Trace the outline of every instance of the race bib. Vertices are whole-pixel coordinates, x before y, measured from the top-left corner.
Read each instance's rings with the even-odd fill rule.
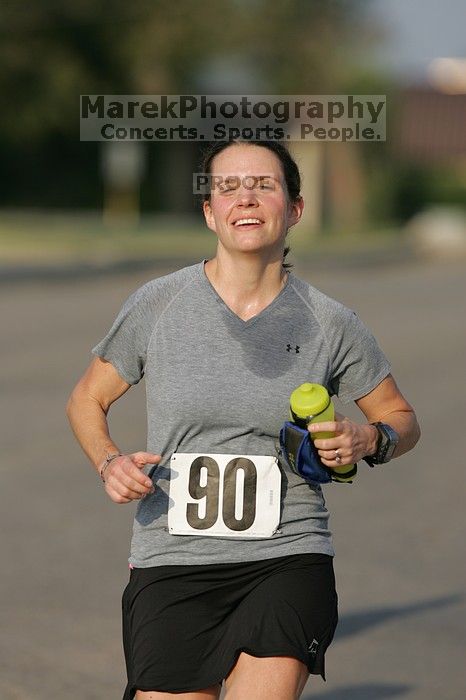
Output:
[[[218,454],[174,453],[171,459],[170,502],[168,513],[168,527],[170,534],[244,538],[258,538],[271,537],[278,528],[280,515],[281,474],[276,458],[272,456],[253,456]]]

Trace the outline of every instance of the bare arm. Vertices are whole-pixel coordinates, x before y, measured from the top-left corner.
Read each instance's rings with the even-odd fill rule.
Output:
[[[131,386],[122,379],[112,364],[97,357],[91,363],[71,394],[67,406],[67,414],[74,433],[82,448],[96,469],[100,473],[108,454],[114,454],[120,451],[110,436],[107,418],[107,414],[112,403],[121,397]],[[157,464],[160,460],[160,456],[144,452],[137,452],[130,455],[123,455],[113,460],[105,471],[105,488],[111,499],[117,503],[126,503],[142,497],[153,490],[152,481],[140,470],[147,464]]]
[[[413,408],[404,398],[399,390],[393,377],[390,375],[371,392],[355,402],[367,418],[368,424],[379,421],[387,423],[394,428],[400,437],[400,441],[395,450],[394,457],[398,457],[412,449],[420,439],[420,428]],[[375,435],[375,442],[370,444],[371,451],[365,454],[373,454],[376,447],[377,435]],[[371,426],[371,431],[375,429]]]
[[[355,463],[365,456],[374,454],[377,444],[378,433],[375,427],[370,424],[377,421],[386,422],[395,429],[400,438],[394,456],[399,456],[413,448],[419,439],[420,435],[420,429],[413,409],[400,392],[393,377],[389,374],[375,389],[365,396],[357,400],[356,403],[366,418],[368,423],[359,424],[346,418],[332,422],[309,425],[310,432],[330,431],[335,432],[335,437],[323,440],[316,440],[315,445],[324,464],[330,467],[338,466],[334,451],[338,449],[343,464]]]

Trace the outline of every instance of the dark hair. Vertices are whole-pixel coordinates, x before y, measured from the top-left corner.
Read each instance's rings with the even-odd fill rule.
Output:
[[[275,154],[280,161],[283,171],[288,196],[291,201],[295,201],[300,197],[301,181],[300,173],[296,163],[286,147],[281,143],[277,141],[241,140],[232,140],[228,141],[220,141],[211,143],[204,152],[200,167],[201,172],[206,175],[211,174],[213,159],[220,153],[227,148],[233,145],[252,145],[266,148]],[[210,190],[202,195],[203,201],[210,201]],[[284,261],[290,250],[289,246],[284,248],[283,261]],[[293,266],[289,263],[283,262],[283,266],[286,270]]]

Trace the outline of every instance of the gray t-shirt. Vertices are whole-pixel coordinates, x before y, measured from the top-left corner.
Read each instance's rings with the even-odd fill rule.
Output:
[[[279,430],[289,416],[289,395],[302,382],[320,383],[344,402],[356,400],[374,389],[390,372],[389,364],[372,335],[355,313],[290,273],[285,287],[261,313],[245,322],[239,318],[218,295],[205,274],[204,261],[147,283],[128,298],[106,337],[93,349],[93,353],[111,362],[125,382],[135,384],[145,375],[148,433],[147,450],[163,456],[160,466],[146,468],[156,487],[155,493],[139,502],[134,522],[130,561],[134,567],[250,561],[311,552],[334,554],[328,522],[329,516],[320,486],[310,485],[280,462],[282,477],[280,529],[270,538],[244,539],[169,534],[167,526],[170,477],[170,458],[174,452],[239,455],[275,455]]]

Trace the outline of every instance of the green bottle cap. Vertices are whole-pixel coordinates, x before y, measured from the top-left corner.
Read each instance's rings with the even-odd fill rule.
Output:
[[[290,407],[292,412],[299,418],[305,418],[317,415],[321,413],[329,406],[330,398],[327,389],[322,385],[311,383],[304,383],[293,391],[290,397]]]

